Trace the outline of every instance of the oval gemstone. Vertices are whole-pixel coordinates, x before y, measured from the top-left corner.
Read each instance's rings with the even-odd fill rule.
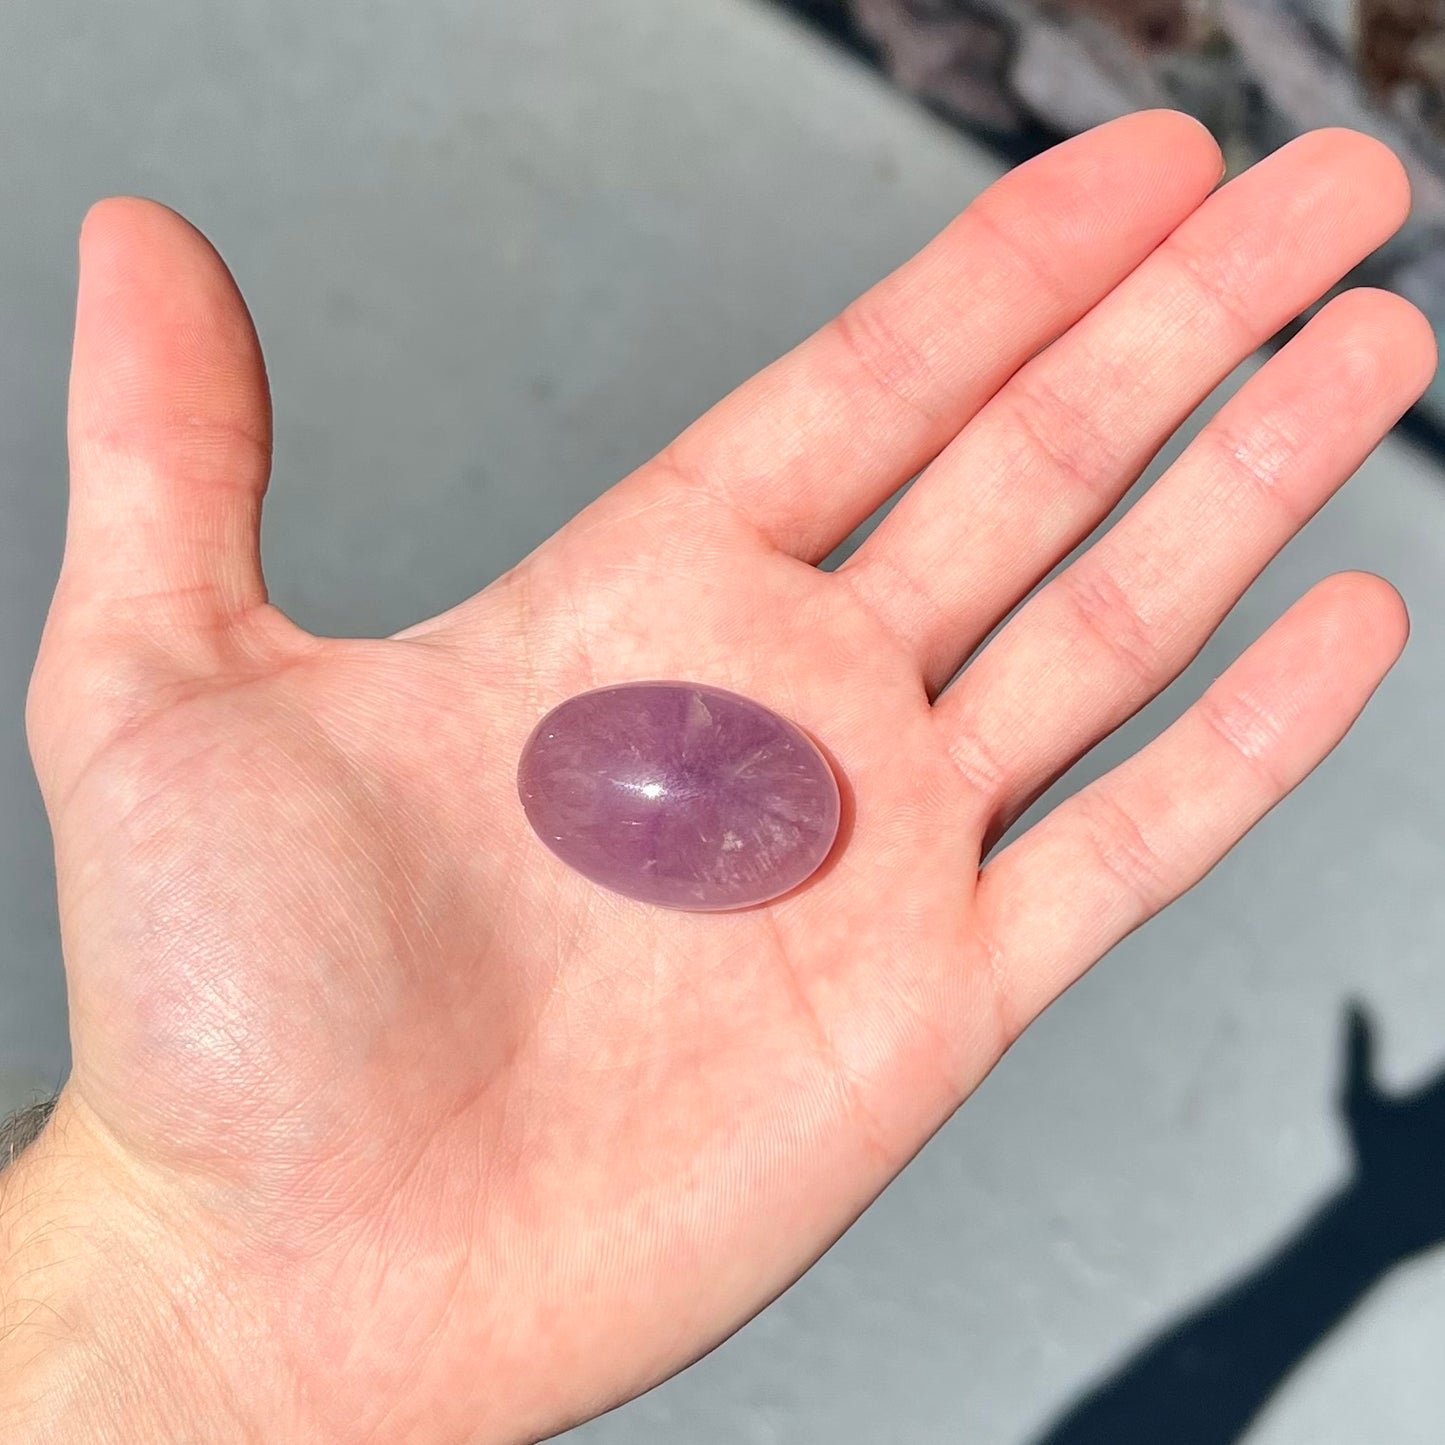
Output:
[[[777,898],[810,877],[828,856],[839,830],[840,794],[831,767],[817,746],[793,723],[755,702],[719,688],[676,682],[650,682],[601,688],[570,699],[551,711],[536,728],[522,754],[517,782],[527,818],[541,839],[566,865],[603,887],[637,900],[675,909],[709,911],[741,908]]]

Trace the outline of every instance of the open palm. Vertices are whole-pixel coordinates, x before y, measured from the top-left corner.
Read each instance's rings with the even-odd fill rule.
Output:
[[[1021,1029],[1108,947],[1193,883],[1340,738],[1404,643],[1404,612],[1388,586],[1364,575],[1331,579],[1298,605],[1162,738],[984,863],[992,844],[1042,788],[1179,672],[1267,560],[1329,496],[1426,385],[1435,361],[1429,326],[1398,297],[1358,290],[1331,303],[1231,401],[1169,473],[1100,543],[1038,592],[981,652],[993,628],[1110,510],[1170,433],[1231,368],[1388,236],[1409,204],[1399,164],[1377,144],[1344,131],[1307,136],[1217,193],[1218,149],[1185,117],[1151,112],[1104,127],[1012,172],[913,262],[735,395],[503,578],[452,611],[388,640],[315,639],[267,605],[256,542],[270,443],[263,371],[242,303],[209,246],[169,211],[135,200],[101,205],[85,229],[72,406],[73,487],[67,555],[30,699],[32,745],[56,836],[76,1068],[35,1164],[63,1150],[126,1204],[113,1231],[156,1300],[141,1336],[172,1339],[173,1402],[147,1439],[471,1442],[538,1438],[643,1390],[736,1328],[825,1249],[981,1079]],[[530,833],[515,792],[518,753],[545,710],[594,685],[659,677],[721,685],[773,706],[826,747],[845,787],[844,832],[823,871],[781,902],[731,914],[670,913],[607,894],[565,869]],[[853,559],[833,573],[815,564],[919,471],[922,476]],[[86,1384],[74,1368],[44,1398],[56,1421]]]

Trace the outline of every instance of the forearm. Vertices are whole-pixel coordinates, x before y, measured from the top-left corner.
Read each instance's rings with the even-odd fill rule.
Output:
[[[1139,1432],[1178,1445],[1211,1445],[1238,1438],[1296,1365],[1388,1270],[1393,1259],[1380,1247],[1369,1211],[1354,1191],[1346,1188],[1322,1204],[1294,1235],[1227,1290],[1204,1303],[1102,1382],[1041,1440],[1038,1445],[1071,1445],[1075,1442],[1130,1439]]]
[[[57,1100],[53,1097],[26,1106],[0,1122],[0,1171],[13,1167],[25,1149],[35,1142],[52,1116]]]
[[[0,1173],[0,1437],[9,1445],[123,1445],[144,1440],[149,1445],[203,1445],[259,1439],[241,1418],[217,1359],[177,1303],[202,1282],[186,1280],[174,1240],[97,1142],[64,1099],[49,1126]]]

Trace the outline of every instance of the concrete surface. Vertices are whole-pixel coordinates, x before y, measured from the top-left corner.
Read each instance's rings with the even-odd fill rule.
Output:
[[[264,541],[278,602],[315,629],[364,633],[396,629],[480,586],[732,384],[795,340],[938,228],[997,167],[774,15],[737,0],[516,0],[512,3],[246,0],[227,6],[8,0],[0,65],[0,979],[0,1100],[54,1084],[65,1068],[63,1005],[45,828],[24,755],[21,710],[26,675],[60,550],[64,468],[62,418],[75,228],[89,200],[111,191],[147,191],[184,210],[218,241],[251,299],[266,344],[277,398],[278,459]],[[1194,895],[1126,944],[1043,1020],[900,1181],[811,1275],[723,1349],[646,1399],[577,1433],[579,1442],[894,1442],[1021,1445],[1042,1435],[1076,1393],[1284,1238],[1347,1169],[1332,1109],[1344,1000],[1360,995],[1377,1011],[1389,1083],[1423,1079],[1445,1056],[1445,780],[1438,719],[1445,696],[1445,493],[1437,464],[1392,442],[1247,598],[1189,680],[1088,766],[1097,771],[1172,712],[1310,582],[1336,566],[1367,566],[1395,578],[1412,604],[1417,631],[1406,660],[1340,754]],[[1433,1444],[1445,1433],[1445,1257],[1438,1252],[1389,1277],[1285,1386],[1249,1439],[1262,1445]]]

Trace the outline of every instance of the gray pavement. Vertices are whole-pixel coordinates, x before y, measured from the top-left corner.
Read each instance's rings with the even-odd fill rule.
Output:
[[[397,629],[482,585],[744,375],[785,348],[928,236],[996,174],[997,165],[772,14],[739,0],[514,0],[510,3],[250,0],[235,6],[8,0],[0,62],[0,869],[0,1106],[55,1083],[65,1068],[64,1008],[46,832],[24,752],[24,684],[61,546],[64,393],[75,228],[89,200],[118,190],[150,193],[191,215],[227,254],[256,312],[276,391],[278,456],[265,536],[267,569],[278,603],[318,631],[369,633]],[[1439,757],[1445,666],[1445,478],[1435,461],[1392,441],[1241,603],[1190,677],[1083,770],[1097,772],[1170,715],[1309,583],[1340,566],[1371,567],[1400,584],[1416,618],[1407,658],[1341,752],[1192,896],[1122,947],[1046,1016],[877,1206],[801,1284],[712,1357],[642,1401],[577,1433],[579,1441],[1022,1445],[1043,1435],[1072,1397],[1284,1240],[1346,1174],[1346,1150],[1333,1111],[1345,1001],[1363,997],[1378,1017],[1385,1080],[1401,1088],[1445,1061],[1445,770]],[[1436,1444],[1445,1432],[1445,1254],[1435,1252],[1388,1276],[1288,1381],[1248,1438],[1259,1445]]]

